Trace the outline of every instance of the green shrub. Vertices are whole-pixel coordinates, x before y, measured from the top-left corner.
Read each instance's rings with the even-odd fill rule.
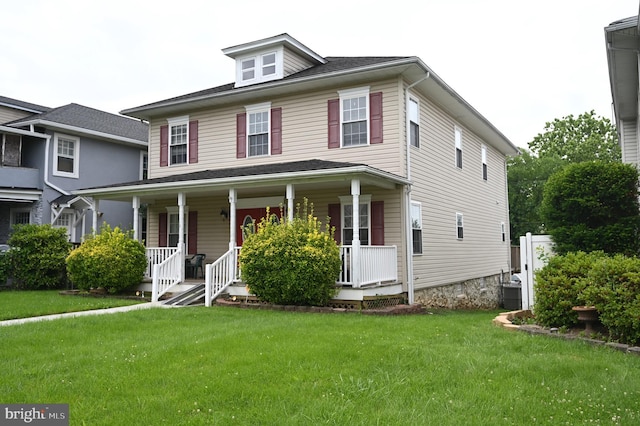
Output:
[[[573,312],[571,307],[585,304],[583,291],[588,284],[586,278],[591,268],[597,260],[606,257],[603,251],[588,253],[582,252],[570,253],[551,257],[546,265],[536,273],[535,298],[535,315],[538,323],[545,326],[556,327],[570,327],[577,324],[577,313]]]
[[[89,235],[80,247],[72,251],[66,259],[69,278],[79,289],[87,290],[91,288],[103,288],[111,293],[115,293],[140,283],[143,277],[147,262],[144,245],[132,238],[132,232],[123,233],[118,226],[112,230],[106,223],[98,235]]]
[[[0,253],[0,286],[5,284],[10,277],[10,268],[9,255],[6,253]]]
[[[640,259],[633,257],[626,257],[622,255],[599,259],[592,267],[587,277],[589,285],[584,291],[584,297],[586,304],[595,306],[599,313],[601,322],[608,330],[612,338],[628,344],[640,344]]]
[[[13,276],[14,284],[17,288],[30,290],[58,288],[64,287],[66,280],[65,259],[71,247],[65,229],[61,228],[55,228],[50,225],[25,224],[15,226],[7,243],[13,248],[4,254],[9,263],[7,272]]]
[[[275,221],[276,216],[267,212],[267,218],[262,218],[256,232],[247,237],[240,253],[240,263],[243,279],[249,287],[251,292],[262,300],[277,304],[287,304],[322,306],[327,305],[336,292],[336,282],[341,266],[339,248],[333,238],[333,229],[322,229],[322,225],[313,214],[313,205],[309,214],[306,198],[301,215],[299,205],[294,220],[289,222],[283,217]]]

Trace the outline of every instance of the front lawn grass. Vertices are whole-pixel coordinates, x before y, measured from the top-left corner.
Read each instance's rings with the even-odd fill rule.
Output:
[[[327,314],[241,309],[226,307],[141,310],[111,315],[65,319],[0,328],[0,357],[3,361],[0,399],[1,403],[69,403],[71,425],[317,425],[466,425],[581,424],[586,423],[635,425],[640,423],[640,357],[585,343],[507,331],[490,324],[495,312],[441,312],[431,315],[397,316],[368,316],[357,314]]]
[[[109,297],[95,297],[72,295],[61,295],[58,290],[48,290],[44,291],[0,291],[0,321],[20,318],[24,318],[36,316],[74,312],[96,309],[101,309],[129,305],[144,302],[144,299],[137,300]]]

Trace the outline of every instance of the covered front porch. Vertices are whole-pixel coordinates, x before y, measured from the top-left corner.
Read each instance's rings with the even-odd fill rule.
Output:
[[[165,293],[175,293],[186,286],[185,260],[198,253],[206,255],[203,278],[195,282],[205,283],[205,304],[209,305],[221,294],[248,296],[238,261],[245,226],[253,221],[259,221],[268,208],[289,220],[293,219],[297,204],[306,198],[315,206],[314,217],[331,218],[329,224],[334,227],[343,266],[335,282],[340,291],[337,297],[346,300],[360,300],[369,296],[403,293],[402,277],[405,272],[406,218],[405,181],[398,176],[362,165],[315,160],[304,162],[257,166],[240,169],[209,171],[143,181],[90,192],[97,204],[99,199],[130,199],[134,213],[133,230],[136,238],[143,239],[147,246],[147,276],[150,281],[153,300],[157,302]],[[149,224],[145,230],[141,225],[145,220]]]

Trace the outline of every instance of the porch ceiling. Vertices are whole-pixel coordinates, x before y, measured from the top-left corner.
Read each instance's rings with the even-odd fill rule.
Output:
[[[231,187],[239,191],[251,190],[252,194],[271,193],[275,190],[281,191],[288,184],[294,184],[297,190],[302,190],[321,187],[325,189],[349,187],[352,179],[359,179],[362,185],[369,185],[390,189],[409,184],[406,178],[362,164],[346,163],[318,160],[309,160],[296,162],[272,164],[226,169],[216,169],[122,184],[74,191],[78,195],[91,196],[97,199],[130,200],[134,196],[139,196],[143,202],[149,202],[155,199],[170,197],[180,192],[190,195],[226,195]]]

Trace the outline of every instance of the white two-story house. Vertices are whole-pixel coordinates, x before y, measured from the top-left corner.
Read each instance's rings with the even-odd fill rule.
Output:
[[[229,70],[235,82],[125,110],[121,113],[149,123],[149,164],[148,179],[75,191],[94,200],[128,200],[135,211],[146,205],[148,224],[147,243],[155,299],[184,282],[184,258],[199,253],[207,255],[206,304],[222,293],[241,295],[246,290],[235,264],[243,239],[242,227],[263,216],[267,207],[290,216],[305,197],[314,205],[316,217],[330,217],[342,255],[343,269],[337,280],[340,300],[357,302],[377,297],[405,295],[409,302],[442,307],[497,307],[501,280],[510,273],[510,256],[506,169],[506,156],[517,155],[519,149],[417,57],[323,57],[286,33],[222,50],[231,60]]]

